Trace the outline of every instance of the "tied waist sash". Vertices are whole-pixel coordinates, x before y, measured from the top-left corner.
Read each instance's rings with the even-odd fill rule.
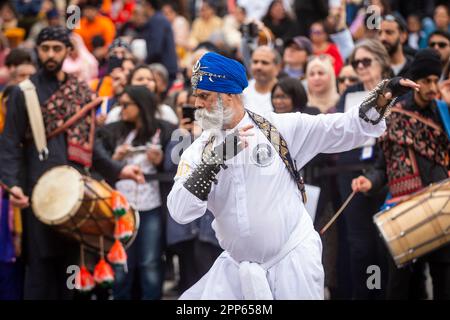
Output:
[[[305,233],[301,231],[301,217],[299,221],[290,236],[287,242],[284,244],[279,253],[264,263],[260,263],[245,261],[238,262],[225,250],[222,257],[229,258],[238,268],[242,292],[245,300],[274,300],[273,295],[268,282],[267,275],[268,270],[277,264],[301,243],[313,230],[313,229]]]

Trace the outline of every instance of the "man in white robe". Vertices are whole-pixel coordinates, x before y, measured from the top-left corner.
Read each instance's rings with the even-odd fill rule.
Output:
[[[168,208],[174,220],[182,224],[188,223],[202,216],[208,208],[214,215],[215,219],[212,225],[221,246],[225,250],[217,259],[208,273],[182,295],[180,299],[324,299],[324,274],[321,261],[322,253],[321,241],[306,210],[298,187],[278,152],[246,111],[240,94],[247,85],[244,67],[236,61],[213,53],[205,53],[196,64],[192,81],[196,98],[196,118],[205,131],[182,155],[174,185],[168,197]],[[346,113],[313,116],[299,113],[291,114],[269,114],[264,116],[286,141],[292,159],[300,169],[318,153],[335,153],[349,150],[363,144],[369,138],[379,137],[385,129],[385,120],[377,121],[387,109],[377,106],[385,106],[393,102],[393,98],[399,91],[418,87],[413,81],[397,78],[395,89],[387,79],[366,99],[363,111],[358,106]],[[226,152],[220,152],[226,136]],[[234,147],[230,155],[230,138]]]

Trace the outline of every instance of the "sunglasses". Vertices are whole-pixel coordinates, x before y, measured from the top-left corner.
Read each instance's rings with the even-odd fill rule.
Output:
[[[343,77],[338,77],[338,79],[337,79],[339,83],[343,83],[347,80],[352,83],[355,83],[359,81],[358,77],[350,76],[341,76]]]
[[[354,69],[357,69],[360,63],[362,64],[364,68],[370,67],[372,63],[372,59],[368,58],[362,58],[364,59],[353,60],[351,64]]]
[[[446,48],[449,44],[445,42],[430,42],[429,45],[430,48],[432,48],[436,46],[437,46],[441,49],[442,49]]]

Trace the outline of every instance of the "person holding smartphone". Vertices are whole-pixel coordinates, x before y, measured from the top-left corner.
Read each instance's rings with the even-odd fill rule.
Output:
[[[157,102],[155,95],[145,86],[126,86],[118,101],[122,107],[122,120],[106,125],[98,131],[98,135],[104,147],[114,160],[136,165],[140,167],[144,175],[153,175],[163,171],[164,153],[175,127],[169,123],[156,118]],[[133,280],[137,272],[141,290],[141,299],[160,299],[162,295],[162,279],[163,211],[165,201],[159,180],[148,180],[143,184],[139,185],[128,179],[121,179],[115,186],[139,212],[140,222],[137,238],[127,250],[128,260],[128,273],[121,265],[115,268],[116,279],[113,290],[114,299],[131,299]]]
[[[206,214],[190,223],[182,225],[177,223],[169,214],[167,218],[167,253],[166,257],[170,259],[170,254],[174,254],[178,256],[179,270],[180,277],[177,287],[179,295],[194,284],[208,271],[222,251],[211,225],[214,218],[209,210]],[[202,131],[201,127],[195,121],[195,99],[192,90],[182,90],[174,96],[175,109],[179,119],[179,128],[183,134],[190,138],[189,142],[193,141],[201,135]],[[177,164],[170,160],[170,165],[175,172],[177,169]]]
[[[183,90],[176,94],[174,101],[175,107],[175,111],[179,119],[179,128],[183,130],[187,130],[193,137],[194,139],[200,135],[203,130],[194,122],[195,118],[195,109],[194,105],[195,101],[192,90]]]

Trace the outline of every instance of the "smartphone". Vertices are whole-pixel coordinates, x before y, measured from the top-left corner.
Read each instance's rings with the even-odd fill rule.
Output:
[[[191,120],[187,123],[192,123],[195,119],[195,112],[196,108],[190,105],[184,105],[182,108],[182,118],[185,119],[189,119]]]

